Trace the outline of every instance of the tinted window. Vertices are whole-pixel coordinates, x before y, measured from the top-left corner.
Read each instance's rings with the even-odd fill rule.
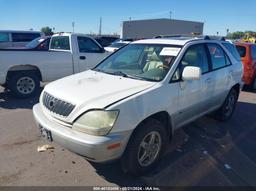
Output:
[[[15,42],[28,42],[33,40],[41,36],[40,35],[39,33],[12,33],[12,41]]]
[[[251,46],[251,51],[252,59],[256,59],[256,46],[252,45],[254,46]]]
[[[56,37],[52,37],[51,45],[50,45],[51,47],[49,48],[53,49],[66,50],[70,50],[70,48],[69,37],[67,36],[54,36]]]
[[[240,61],[241,59],[239,54],[237,50],[233,44],[229,43],[223,43],[223,44],[228,50],[237,61]]]
[[[8,42],[9,40],[9,34],[7,33],[0,33],[0,42]]]
[[[78,41],[79,51],[81,52],[101,52],[101,48],[91,39],[86,37],[78,37],[78,39],[77,37]]]
[[[221,68],[227,65],[226,62],[226,57],[224,52],[221,47],[216,44],[208,44],[207,47],[208,45],[208,50],[209,50],[212,63],[212,67],[213,71],[215,69]]]
[[[241,57],[245,57],[246,55],[246,47],[237,45],[236,47],[238,52],[240,56]]]

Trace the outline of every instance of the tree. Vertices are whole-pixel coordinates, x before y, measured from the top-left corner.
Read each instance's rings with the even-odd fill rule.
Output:
[[[240,38],[244,37],[245,33],[240,31],[235,31],[237,32],[229,33],[228,32],[227,38],[232,39],[242,39]]]
[[[52,30],[52,28],[51,28],[47,26],[48,27],[44,27],[41,29],[41,33],[42,31],[45,35],[50,36],[54,34]]]

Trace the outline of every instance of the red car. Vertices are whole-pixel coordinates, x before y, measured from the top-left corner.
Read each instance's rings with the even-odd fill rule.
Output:
[[[256,89],[256,44],[248,43],[235,43],[236,47],[240,55],[244,67],[243,80],[246,86],[251,88]]]

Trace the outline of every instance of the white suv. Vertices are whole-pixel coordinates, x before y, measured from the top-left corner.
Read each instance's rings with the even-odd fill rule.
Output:
[[[241,80],[242,72],[242,64],[234,46],[229,42],[217,40],[212,40],[208,37],[196,38],[182,37],[178,38],[152,39],[136,41],[122,48],[107,58],[92,70],[87,71],[58,80],[47,85],[41,95],[39,104],[33,107],[34,116],[41,131],[48,139],[54,141],[94,162],[104,162],[120,158],[124,169],[133,174],[141,174],[149,170],[157,163],[164,152],[166,144],[174,134],[175,130],[208,113],[215,112],[217,119],[225,121],[230,118],[234,111],[242,84]]]

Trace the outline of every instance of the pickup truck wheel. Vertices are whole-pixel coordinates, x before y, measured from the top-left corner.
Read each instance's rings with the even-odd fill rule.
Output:
[[[237,102],[238,98],[238,94],[236,90],[233,87],[229,93],[220,109],[218,110],[217,111],[215,116],[217,117],[215,118],[221,121],[226,121],[231,118],[235,109]]]
[[[164,127],[160,121],[153,119],[149,119],[144,123],[137,127],[130,140],[127,146],[124,154],[121,159],[121,162],[123,170],[134,175],[141,175],[147,172],[153,168],[159,161],[161,157],[164,152],[167,141],[167,134]]]
[[[39,91],[40,87],[40,82],[37,76],[34,72],[28,71],[21,71],[19,72],[15,72],[10,79],[8,83],[8,87],[11,91],[14,96],[16,97],[23,98],[27,98],[35,96]]]

